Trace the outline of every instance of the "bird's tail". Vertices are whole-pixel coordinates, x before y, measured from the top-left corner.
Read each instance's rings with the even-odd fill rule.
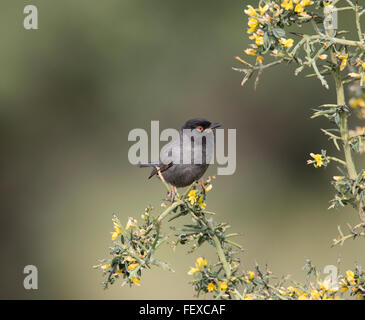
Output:
[[[136,165],[141,168],[144,167],[155,167],[159,164],[157,162],[155,163],[140,163]]]
[[[147,167],[151,167],[153,168],[149,177],[147,178],[149,179],[155,175],[157,174],[157,170],[156,166],[158,166],[158,163],[140,163],[136,165],[141,168]]]
[[[153,168],[149,177],[147,178],[149,179],[158,173],[158,169],[156,168],[159,168],[160,172],[163,172],[171,167],[173,163],[165,164],[155,162],[153,163],[143,163],[137,164],[137,166],[142,168],[143,167],[151,167]]]

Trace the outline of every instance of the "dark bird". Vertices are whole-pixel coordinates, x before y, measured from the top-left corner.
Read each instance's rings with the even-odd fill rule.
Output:
[[[218,122],[212,123],[205,119],[195,118],[185,122],[179,131],[179,139],[171,142],[161,153],[159,162],[151,163],[139,164],[140,167],[153,167],[152,171],[149,178],[158,175],[158,169],[166,182],[171,186],[179,188],[191,185],[194,181],[198,181],[203,176],[207,169],[214,149],[212,146],[214,143],[215,133],[214,129],[222,125]]]

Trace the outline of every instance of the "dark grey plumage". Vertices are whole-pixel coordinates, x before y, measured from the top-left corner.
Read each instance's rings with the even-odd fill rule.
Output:
[[[140,167],[153,167],[152,171],[149,177],[150,178],[158,174],[157,167],[160,169],[162,175],[166,182],[175,187],[185,187],[190,185],[201,178],[209,167],[209,157],[206,139],[201,137],[207,132],[207,129],[213,130],[212,134],[214,135],[214,129],[220,126],[220,123],[212,123],[206,119],[197,118],[186,121],[180,130],[180,139],[173,141],[164,151],[161,155],[160,162],[158,163],[139,164]],[[184,132],[185,129],[190,130],[194,133],[194,136],[185,139],[191,139],[189,143],[184,143]],[[183,153],[189,154],[192,160],[191,163],[185,164],[183,162]],[[180,153],[180,158],[179,162],[175,160],[169,161],[173,152]],[[195,155],[197,158],[200,151],[202,156],[202,161],[195,161]],[[193,152],[198,151],[196,155]]]

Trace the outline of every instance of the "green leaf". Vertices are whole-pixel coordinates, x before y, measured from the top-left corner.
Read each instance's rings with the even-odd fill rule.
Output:
[[[275,28],[274,30],[273,28],[273,35],[278,39],[285,37],[286,33],[284,29],[279,28]]]
[[[175,272],[166,262],[161,261],[157,259],[153,259],[152,264],[159,266],[164,270],[166,271]]]

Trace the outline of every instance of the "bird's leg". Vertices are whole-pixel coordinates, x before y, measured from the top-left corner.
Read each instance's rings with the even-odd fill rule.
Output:
[[[160,167],[156,166],[157,172],[159,177],[166,187],[168,191],[168,197],[171,197],[171,202],[173,203],[175,199],[176,195],[178,199],[180,199],[180,195],[178,194],[177,189],[173,186],[168,184],[164,178],[161,172]]]
[[[174,185],[174,192],[176,196],[177,199],[180,199],[180,196],[178,192],[176,187]]]
[[[169,196],[171,196],[171,202],[173,203],[175,199],[176,194],[175,190],[176,191],[175,187],[171,185],[170,184],[170,189]]]

